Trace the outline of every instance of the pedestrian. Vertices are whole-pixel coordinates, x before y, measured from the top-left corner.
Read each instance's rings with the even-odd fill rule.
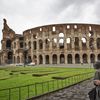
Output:
[[[96,70],[94,78],[94,84],[96,88],[96,99],[94,100],[100,100],[100,61],[98,61],[92,66],[94,66],[94,70],[95,68]]]

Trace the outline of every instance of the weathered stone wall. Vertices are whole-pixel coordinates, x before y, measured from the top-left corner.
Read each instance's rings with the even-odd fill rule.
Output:
[[[2,48],[0,56],[1,61],[2,65],[4,63],[9,63],[7,62],[11,60],[11,63],[22,63],[25,61],[24,58],[28,60],[26,61],[34,62],[37,64],[68,64],[89,63],[93,63],[98,60],[100,60],[100,25],[88,24],[58,24],[42,26],[30,29],[27,30],[23,32],[23,35],[21,35],[15,34],[13,30],[9,28],[5,20],[4,22],[3,35],[2,44]],[[11,42],[11,47],[9,48],[7,48],[7,46],[9,47],[9,42]],[[26,55],[24,55],[24,52],[26,49],[27,51]],[[24,46],[22,47],[21,48],[21,43]],[[21,40],[20,38],[22,37],[23,39]],[[7,45],[7,41],[8,41],[8,45]]]

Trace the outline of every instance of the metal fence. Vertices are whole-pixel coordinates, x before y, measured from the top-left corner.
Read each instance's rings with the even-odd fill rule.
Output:
[[[33,98],[32,97],[44,94],[50,92],[66,87],[67,87],[76,83],[80,82],[89,78],[93,77],[93,74],[95,73],[91,72],[89,73],[80,74],[73,76],[67,77],[64,79],[57,79],[49,81],[38,83],[28,85],[24,86],[16,87],[5,89],[0,90],[0,100],[25,100],[29,98]]]

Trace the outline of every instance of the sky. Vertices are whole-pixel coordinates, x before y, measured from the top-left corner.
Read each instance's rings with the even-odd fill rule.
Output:
[[[87,23],[96,24],[100,24],[100,0],[0,0],[0,41],[2,38],[2,34],[3,22],[3,18],[6,18],[8,23],[9,27],[15,31],[15,33],[20,34],[22,34],[23,31],[34,27],[51,24],[64,23]],[[0,44],[0,49],[1,47],[1,42]]]

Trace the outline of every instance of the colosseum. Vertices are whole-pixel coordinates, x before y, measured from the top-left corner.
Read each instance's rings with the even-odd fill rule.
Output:
[[[3,37],[1,43],[2,45],[0,53],[0,64],[8,64],[25,63],[29,63],[33,62],[36,64],[72,64],[89,63],[93,63],[98,60],[100,60],[100,25],[92,24],[81,24],[73,23],[75,24],[70,23],[66,24],[55,24],[42,26],[29,29],[24,31],[23,34],[16,34],[7,24],[7,20],[5,19],[3,19],[4,23],[3,24],[2,35]]]

